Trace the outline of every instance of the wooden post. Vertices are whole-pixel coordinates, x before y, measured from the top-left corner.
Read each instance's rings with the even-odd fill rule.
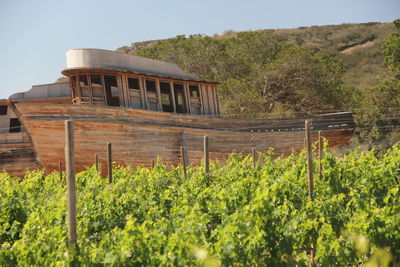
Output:
[[[108,161],[108,174],[109,182],[111,185],[112,181],[112,171],[113,167],[112,164],[112,147],[111,143],[108,142],[107,145]]]
[[[65,120],[65,157],[66,169],[67,191],[67,217],[68,237],[68,241],[72,244],[76,244],[77,240],[76,225],[76,202],[75,179],[75,172],[74,143],[73,128],[73,124],[71,120]]]
[[[151,164],[152,164],[152,168],[156,167],[155,166],[155,160],[153,158]]]
[[[205,173],[208,174],[209,172],[209,147],[208,136],[204,136],[204,167]]]
[[[62,182],[63,181],[62,172],[62,163],[63,162],[59,161],[59,171],[60,181]]]
[[[183,147],[181,147],[181,156],[182,166],[183,168],[184,178],[187,179],[187,173],[186,158],[185,148]]]
[[[321,131],[319,131],[318,134],[318,141],[319,139],[318,146],[318,150],[319,166],[319,178],[322,179],[322,165],[323,149],[323,140],[321,135]]]
[[[305,133],[306,137],[307,153],[307,159],[308,175],[309,193],[309,197],[312,202],[313,199],[314,186],[313,179],[313,172],[312,153],[312,145],[311,134],[310,123],[307,119],[305,122]]]
[[[95,157],[95,166],[97,174],[99,171],[99,166],[98,162],[99,164],[98,159],[98,155],[96,152]]]
[[[256,167],[256,153],[255,148],[252,148],[252,153],[253,167]]]

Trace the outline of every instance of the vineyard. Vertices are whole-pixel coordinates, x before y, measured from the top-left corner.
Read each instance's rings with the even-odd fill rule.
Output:
[[[232,154],[225,164],[212,162],[209,174],[205,174],[204,169],[198,166],[188,167],[186,180],[181,167],[173,168],[165,167],[160,159],[153,168],[132,169],[116,165],[113,170],[113,183],[109,184],[107,179],[101,178],[94,166],[77,175],[77,221],[78,241],[76,246],[68,245],[66,219],[66,185],[57,172],[44,177],[43,172],[28,172],[24,179],[11,178],[5,173],[0,174],[0,266],[60,266],[69,265],[158,266],[308,266],[314,264],[325,266],[357,266],[361,264],[372,266],[398,266],[400,262],[400,146],[396,145],[384,155],[378,156],[373,152],[355,152],[340,157],[330,151],[325,150],[322,160],[322,177],[315,176],[314,202],[309,200],[308,191],[306,153],[294,154],[284,158],[273,156],[273,152],[260,153],[255,168],[250,156]],[[316,166],[313,173],[319,173]]]

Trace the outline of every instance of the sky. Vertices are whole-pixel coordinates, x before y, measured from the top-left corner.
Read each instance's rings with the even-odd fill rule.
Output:
[[[14,93],[29,90],[33,85],[51,83],[62,77],[61,70],[66,67],[65,51],[72,48],[96,48],[112,50],[139,41],[162,39],[184,34],[186,35],[199,33],[208,35],[221,34],[227,30],[241,31],[249,30],[285,28],[294,28],[305,26],[350,23],[379,22],[391,22],[400,17],[400,0],[237,0],[163,0],[132,1],[116,0],[108,1],[96,0],[0,0],[0,98],[7,98]]]

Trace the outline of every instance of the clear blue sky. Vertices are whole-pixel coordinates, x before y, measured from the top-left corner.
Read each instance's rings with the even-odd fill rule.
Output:
[[[127,1],[81,0],[0,0],[0,98],[6,98],[12,94],[30,89],[33,84],[51,83],[61,76],[60,72],[65,66],[65,50],[72,48],[98,48],[114,50],[118,47],[131,44],[132,42],[173,37],[180,34],[188,35],[198,33],[210,35],[232,29],[236,31],[279,28],[294,28],[302,26],[370,22],[391,22],[400,17],[400,0],[247,0],[202,0],[198,1],[170,0]]]

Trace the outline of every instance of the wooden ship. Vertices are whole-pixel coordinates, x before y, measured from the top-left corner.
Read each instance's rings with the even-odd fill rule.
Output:
[[[201,80],[198,76],[185,72],[175,64],[116,52],[96,49],[73,49],[67,51],[67,68],[62,71],[70,82],[37,86],[24,93],[18,93],[3,102],[10,112],[9,121],[9,132],[0,134],[1,155],[4,160],[0,162],[0,167],[14,175],[23,175],[24,169],[43,168],[48,172],[59,169],[59,162],[64,163],[64,121],[68,119],[74,122],[76,164],[77,172],[94,164],[95,153],[106,168],[108,142],[112,144],[113,161],[119,164],[135,167],[140,166],[150,166],[153,159],[160,158],[168,165],[177,165],[181,163],[180,147],[184,147],[187,151],[185,161],[189,164],[199,164],[203,156],[203,136],[209,136],[210,159],[223,161],[233,151],[240,153],[250,153],[252,148],[262,152],[272,147],[277,155],[289,155],[293,150],[300,151],[304,146],[304,120],[312,119],[312,134],[315,139],[319,130],[328,141],[329,146],[334,148],[347,143],[353,135],[355,126],[351,112],[324,114],[306,118],[270,119],[229,119],[220,117],[217,90],[217,82]],[[20,125],[18,135],[14,129],[16,124]]]

